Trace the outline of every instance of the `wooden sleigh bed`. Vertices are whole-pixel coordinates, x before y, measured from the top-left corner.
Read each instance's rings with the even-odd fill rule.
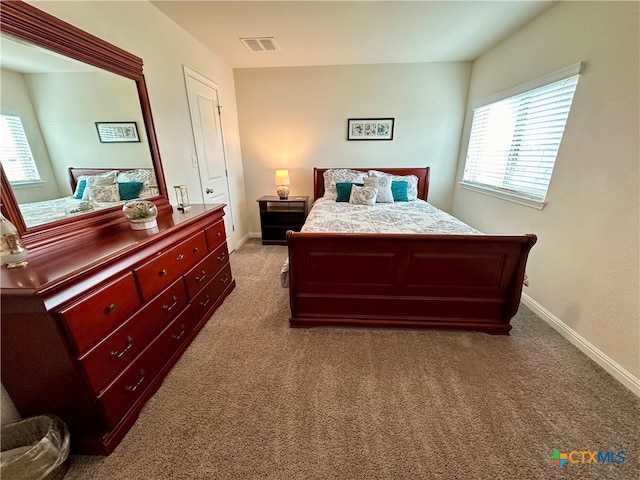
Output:
[[[510,321],[518,310],[523,284],[528,253],[537,240],[534,234],[510,235],[415,234],[296,232],[289,231],[287,235],[289,254],[290,327],[309,327],[321,325],[337,325],[381,327],[437,328],[474,330],[494,334],[508,334],[511,328]],[[429,167],[376,169],[394,175],[414,175],[418,177],[418,198],[427,199],[429,184]],[[314,169],[314,201],[324,195],[324,169]]]

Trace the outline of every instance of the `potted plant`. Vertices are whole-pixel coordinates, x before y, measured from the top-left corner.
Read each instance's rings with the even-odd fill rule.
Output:
[[[157,206],[152,202],[144,200],[134,200],[124,204],[123,209],[124,214],[133,230],[142,230],[157,227]]]

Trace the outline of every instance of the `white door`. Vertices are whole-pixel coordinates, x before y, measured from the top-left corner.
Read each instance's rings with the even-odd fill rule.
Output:
[[[221,120],[217,86],[214,82],[184,66],[184,71],[197,157],[194,161],[198,166],[203,199],[206,204],[226,203],[224,220],[227,237],[227,244],[229,252],[235,249],[234,225],[229,192],[228,174]]]

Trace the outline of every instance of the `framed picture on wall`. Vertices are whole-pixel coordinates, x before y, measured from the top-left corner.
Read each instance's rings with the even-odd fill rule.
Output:
[[[100,142],[103,143],[117,143],[140,142],[137,126],[136,122],[95,122]]]
[[[393,140],[394,128],[394,118],[350,118],[348,121],[348,140]]]

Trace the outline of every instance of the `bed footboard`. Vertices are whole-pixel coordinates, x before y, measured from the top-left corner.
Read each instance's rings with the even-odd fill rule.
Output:
[[[422,328],[453,328],[480,331],[493,334],[508,334],[511,328],[510,321],[518,310],[528,254],[537,239],[533,234],[521,235],[349,234],[288,232],[291,327],[309,327],[319,325],[339,325]]]

